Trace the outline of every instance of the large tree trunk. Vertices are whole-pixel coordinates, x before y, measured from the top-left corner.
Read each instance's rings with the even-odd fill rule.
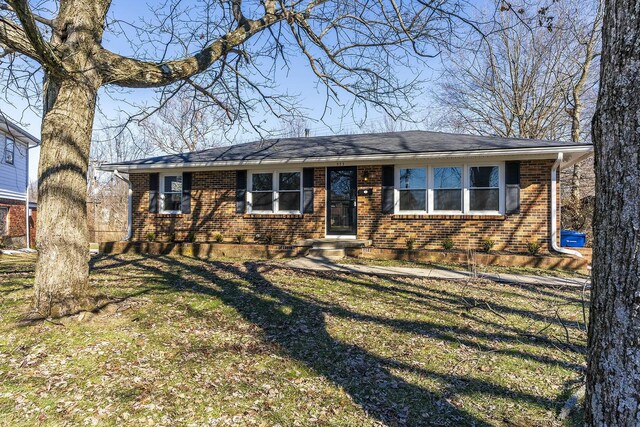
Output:
[[[596,200],[594,220],[594,264],[588,346],[587,391],[585,406],[587,424],[593,426],[640,426],[640,0],[613,0],[606,3],[604,22],[600,91],[593,126],[593,137],[595,148]]]
[[[71,313],[90,306],[88,295],[88,273],[89,248],[86,203],[88,161],[97,90],[93,85],[71,80],[59,82],[49,78],[45,86],[45,111],[42,127],[42,140],[39,167],[38,204],[38,218],[37,222],[39,255],[36,267],[35,292],[35,311],[44,316],[59,316]]]

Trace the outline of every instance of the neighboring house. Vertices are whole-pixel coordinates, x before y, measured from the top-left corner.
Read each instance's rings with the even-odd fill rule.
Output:
[[[540,244],[543,251],[552,250],[551,240],[559,241],[556,230],[561,210],[555,206],[559,193],[558,169],[567,167],[591,154],[592,145],[544,141],[461,135],[420,131],[391,133],[279,139],[105,165],[101,169],[128,173],[132,187],[132,240],[139,241],[152,237],[160,241],[183,240],[212,241],[219,232],[228,242],[241,235],[248,241],[259,241],[269,236],[272,242],[291,244],[302,239],[321,238],[368,239],[376,247],[405,248],[412,239],[414,248],[440,249],[445,239],[451,239],[457,249],[479,249],[485,239],[495,240],[495,250],[525,252],[530,241]]]
[[[0,166],[0,244],[6,246],[25,247],[29,239],[27,230],[32,227],[29,220],[31,212],[36,209],[34,204],[28,205],[27,197],[28,177],[29,148],[39,145],[40,141],[13,123],[0,116]]]

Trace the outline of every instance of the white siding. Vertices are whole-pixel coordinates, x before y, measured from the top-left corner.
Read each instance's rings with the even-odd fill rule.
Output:
[[[13,165],[6,163],[4,157],[5,135],[0,133],[0,198],[7,198],[25,200],[27,185],[27,176],[28,172],[27,159],[27,145],[15,140],[14,161]]]

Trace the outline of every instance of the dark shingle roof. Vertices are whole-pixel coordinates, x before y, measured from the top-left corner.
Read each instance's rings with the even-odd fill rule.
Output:
[[[266,140],[215,148],[182,154],[168,155],[136,160],[117,164],[119,166],[155,166],[190,163],[243,162],[269,161],[299,159],[316,159],[340,157],[370,156],[438,152],[493,150],[563,147],[575,146],[577,144],[554,141],[454,134],[425,131],[404,131],[403,132],[288,138]],[[116,164],[102,166],[106,169]]]

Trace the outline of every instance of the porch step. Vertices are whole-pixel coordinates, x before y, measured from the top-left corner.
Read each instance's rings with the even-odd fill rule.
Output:
[[[371,240],[357,239],[344,240],[340,239],[334,239],[328,238],[326,239],[308,239],[297,242],[297,245],[302,246],[309,246],[313,248],[335,249],[367,247],[372,244]]]
[[[321,247],[317,248],[313,246],[308,252],[307,257],[311,258],[320,259],[341,259],[345,257],[345,253],[344,248],[327,248]]]

